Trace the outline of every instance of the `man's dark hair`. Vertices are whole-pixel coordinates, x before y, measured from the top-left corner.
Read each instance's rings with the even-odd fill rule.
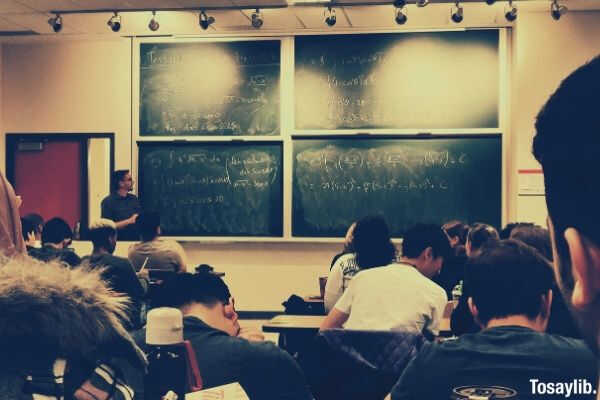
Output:
[[[600,186],[597,182],[597,172],[600,168],[600,148],[598,144],[600,132],[600,112],[598,112],[598,98],[600,91],[600,56],[582,66],[565,78],[540,111],[535,124],[536,134],[533,140],[533,154],[543,167],[546,201],[555,231],[555,238],[558,254],[567,261],[569,252],[564,236],[564,231],[569,227],[575,228],[600,247],[600,230],[598,226],[600,219]],[[569,289],[573,289],[573,281],[569,263],[563,262],[560,273],[562,280]]]
[[[61,243],[64,239],[68,239],[72,238],[73,234],[71,229],[66,221],[58,217],[56,217],[47,221],[44,226],[42,232],[42,244],[50,243],[55,244]]]
[[[552,261],[553,257],[550,235],[548,230],[539,226],[532,225],[530,226],[519,226],[513,229],[510,236],[511,239],[519,240],[524,243],[538,250],[547,260]]]
[[[359,268],[366,269],[390,264],[396,258],[396,249],[391,241],[389,229],[383,217],[379,216],[368,216],[357,221],[353,234],[352,248],[356,254],[356,260]]]
[[[22,235],[25,241],[26,240],[28,239],[28,235],[31,233],[35,235],[36,231],[36,227],[34,225],[30,220],[23,218],[21,218],[22,231]]]
[[[111,237],[117,234],[117,230],[114,226],[114,222],[107,220],[100,220],[91,225],[89,231],[89,237],[92,242],[95,249],[103,249],[108,250],[112,248],[112,244],[109,239]],[[111,222],[109,223],[104,223],[104,221]]]
[[[113,182],[113,186],[114,190],[118,190],[119,188],[119,184],[130,171],[126,169],[122,170],[117,170],[113,172],[113,177],[112,175]]]
[[[469,231],[469,225],[457,220],[453,220],[446,223],[441,227],[447,234],[450,238],[455,237],[459,237],[459,244],[465,245],[468,231]]]
[[[514,223],[509,223],[505,225],[505,227],[500,230],[499,233],[499,238],[503,240],[505,239],[509,239],[511,237],[511,233],[515,228],[523,226],[534,226],[534,223],[528,222],[512,222]]]
[[[408,230],[403,237],[402,248],[402,256],[409,258],[414,258],[419,257],[422,252],[428,247],[432,247],[433,256],[434,258],[441,257],[446,260],[452,253],[448,238],[439,225],[429,224],[417,224]]]
[[[142,241],[151,241],[158,236],[157,229],[160,225],[160,214],[156,212],[141,212],[138,216],[136,220],[136,226],[140,235]]]
[[[220,277],[215,274],[204,272],[194,274],[186,273],[180,273],[174,274],[170,277],[157,289],[152,302],[152,307],[170,307],[179,308],[187,304],[194,303],[200,303],[210,307],[219,302],[228,305],[231,295],[227,286]]]
[[[35,213],[29,213],[22,218],[26,220],[27,220],[34,226],[36,235],[37,234],[41,234],[44,225],[44,221],[43,217],[39,214]]]
[[[552,287],[554,281],[552,269],[548,261],[535,249],[517,240],[509,239],[485,244],[477,255],[469,259],[466,266],[465,284],[471,288],[470,294],[479,312],[478,318],[481,323],[485,325],[493,318],[501,318],[516,315],[524,315],[531,319],[537,317],[541,310],[541,296],[547,294]]]
[[[499,235],[496,229],[492,226],[487,224],[481,223],[477,223],[472,225],[467,235],[467,241],[470,242],[471,247],[471,251],[479,249],[485,244],[489,241],[495,241],[499,240]]]

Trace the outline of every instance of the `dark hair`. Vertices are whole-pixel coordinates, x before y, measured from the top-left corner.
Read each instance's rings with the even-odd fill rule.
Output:
[[[113,182],[113,186],[114,190],[120,189],[119,188],[119,184],[130,171],[126,169],[122,169],[124,170],[117,170],[113,172],[113,177],[112,175]]]
[[[34,226],[36,235],[37,234],[41,234],[44,225],[44,221],[43,217],[39,214],[35,213],[30,213],[21,218],[28,221]]]
[[[107,249],[105,250],[111,249],[112,245],[109,239],[112,236],[116,235],[117,233],[116,229],[108,226],[103,226],[95,228],[89,228],[89,237],[92,242],[95,249],[100,248]]]
[[[56,217],[47,221],[44,226],[42,232],[42,244],[51,243],[56,244],[60,243],[65,239],[72,238],[73,234],[71,229],[66,221],[58,217]]]
[[[157,229],[160,225],[160,214],[156,212],[143,212],[138,215],[136,222],[136,226],[139,232],[142,241],[149,241],[154,239],[158,234]]]
[[[542,254],[547,260],[552,261],[553,257],[550,235],[548,230],[539,226],[532,225],[530,226],[519,226],[513,229],[510,236],[511,239],[519,240],[524,243],[534,248]]]
[[[481,323],[485,325],[493,318],[501,318],[514,315],[524,315],[531,319],[537,317],[541,310],[541,296],[548,293],[554,282],[552,269],[548,261],[533,248],[517,240],[507,239],[483,246],[479,253],[467,261],[465,283],[471,289],[470,294],[479,312],[478,317]]]
[[[442,228],[447,234],[450,238],[457,237],[459,238],[459,244],[464,245],[466,242],[467,234],[469,230],[469,225],[457,220],[453,220],[445,223]]]
[[[34,224],[29,220],[25,218],[21,218],[22,233],[24,240],[26,240],[27,241],[29,233],[33,233],[35,236],[36,230],[36,228]]]
[[[467,241],[470,242],[471,250],[473,251],[479,249],[486,243],[489,241],[495,241],[499,240],[499,235],[496,229],[490,225],[482,223],[477,223],[472,225],[468,233],[467,237]]]
[[[534,224],[530,222],[517,222],[515,223],[510,223],[506,224],[504,228],[502,228],[499,232],[499,238],[503,240],[511,237],[511,233],[515,228],[523,226],[534,226]]]
[[[194,303],[200,303],[210,307],[219,302],[227,305],[231,296],[230,292],[227,286],[220,277],[214,274],[206,272],[201,272],[196,274],[184,273],[174,274],[165,280],[161,286],[157,289],[152,302],[152,307],[172,307],[179,308],[187,304]]]
[[[356,260],[359,268],[366,269],[390,264],[396,258],[396,249],[391,241],[389,229],[383,217],[379,216],[368,216],[357,221],[353,234],[352,248],[356,254]]]
[[[434,258],[440,257],[447,259],[452,253],[448,238],[439,225],[429,224],[417,224],[408,230],[403,237],[402,248],[402,256],[409,258],[414,258],[419,257],[426,248],[431,247]]]
[[[600,246],[600,230],[598,226],[600,219],[600,187],[597,183],[597,172],[600,166],[600,149],[598,145],[598,135],[600,131],[600,114],[598,110],[598,93],[600,93],[600,57],[596,57],[588,63],[580,67],[563,80],[559,87],[550,97],[539,113],[535,124],[536,134],[533,139],[533,155],[541,163],[544,174],[546,201],[555,232],[555,237],[558,254],[567,261],[568,247],[564,238],[564,231],[569,227],[574,227],[594,243]],[[562,262],[560,273],[562,280],[569,289],[573,289],[573,280],[569,262]]]

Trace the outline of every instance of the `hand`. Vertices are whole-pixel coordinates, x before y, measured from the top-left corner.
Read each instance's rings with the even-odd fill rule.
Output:
[[[136,213],[132,215],[128,220],[128,224],[135,224],[136,220],[138,216],[138,214]]]
[[[30,245],[31,245],[35,244],[36,240],[35,233],[33,232],[29,232],[27,235],[26,243]]]
[[[137,278],[142,278],[148,280],[149,280],[149,273],[148,269],[144,268],[145,269],[141,270],[135,274],[139,277]]]
[[[265,340],[264,335],[259,331],[254,328],[246,327],[244,327],[239,330],[237,337],[243,338],[249,341],[259,342]]]

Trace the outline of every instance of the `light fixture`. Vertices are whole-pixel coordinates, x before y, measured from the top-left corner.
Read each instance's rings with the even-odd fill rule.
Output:
[[[160,26],[158,21],[156,19],[156,11],[152,11],[152,14],[153,16],[148,25],[148,28],[152,31],[156,31],[158,30]]]
[[[114,12],[114,15],[108,20],[107,24],[111,29],[114,32],[118,32],[121,28],[121,16],[119,16],[117,12]]]
[[[395,21],[398,25],[402,25],[406,23],[407,21],[407,15],[403,12],[403,8],[404,8],[406,4],[406,0],[395,0],[394,3],[394,7],[396,8],[395,13]]]
[[[510,22],[514,22],[517,18],[517,9],[513,4],[513,0],[509,0],[507,8],[505,8],[505,16],[506,20]]]
[[[55,33],[57,33],[61,31],[62,27],[62,18],[59,14],[55,14],[55,17],[51,17],[48,21],[48,23],[52,28]]]
[[[417,7],[424,7],[428,5],[429,4],[429,0],[416,0],[416,3]]]
[[[209,26],[215,22],[215,18],[212,16],[208,17],[205,11],[201,11],[199,15],[199,23],[200,27],[204,30],[208,29]]]
[[[325,17],[325,23],[329,26],[331,27],[335,25],[337,21],[336,20],[336,14],[335,10],[331,7],[327,7],[327,8],[324,13]]]
[[[456,9],[452,8],[451,9],[451,18],[453,22],[458,23],[462,22],[464,17],[463,13],[463,9],[460,5],[460,1],[458,0],[457,0],[455,4]]]
[[[551,6],[551,15],[554,20],[559,20],[563,14],[564,15],[568,10],[567,7],[563,5],[559,5],[557,0],[553,0]]]
[[[258,29],[262,27],[264,22],[262,15],[262,13],[258,10],[260,9],[256,9],[255,12],[252,13],[251,18],[251,24],[254,28]]]

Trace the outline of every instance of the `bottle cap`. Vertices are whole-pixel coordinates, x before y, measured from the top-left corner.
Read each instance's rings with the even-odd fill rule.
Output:
[[[180,309],[166,307],[162,307],[151,310],[147,315],[146,338],[146,343],[150,345],[169,345],[178,344],[183,342],[183,317]]]

